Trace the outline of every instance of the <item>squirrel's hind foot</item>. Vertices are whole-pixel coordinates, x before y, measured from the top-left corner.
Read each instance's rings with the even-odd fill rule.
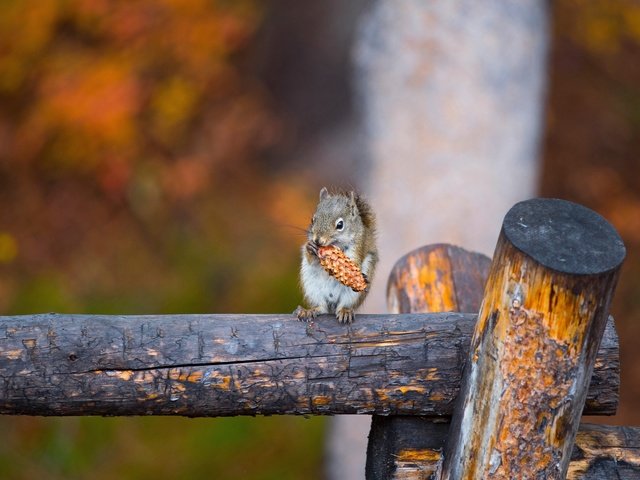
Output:
[[[355,317],[354,311],[353,309],[345,308],[339,308],[336,313],[336,317],[339,323],[344,324],[351,324],[353,321]]]
[[[293,313],[297,317],[299,321],[306,322],[310,321],[317,317],[319,313],[319,308],[314,308],[306,309],[299,305]]]

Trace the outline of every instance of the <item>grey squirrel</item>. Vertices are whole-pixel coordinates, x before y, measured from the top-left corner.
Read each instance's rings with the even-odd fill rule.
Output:
[[[300,321],[308,321],[320,314],[333,313],[340,323],[351,323],[354,318],[354,311],[364,302],[369,289],[357,292],[342,283],[328,273],[320,264],[318,257],[318,249],[329,245],[339,248],[359,268],[368,284],[372,281],[378,257],[376,245],[376,229],[375,216],[370,206],[360,195],[353,191],[347,192],[331,193],[325,188],[321,188],[319,202],[307,232],[307,241],[302,248],[302,259],[300,271],[300,279],[305,300],[309,308],[298,306],[294,313]]]

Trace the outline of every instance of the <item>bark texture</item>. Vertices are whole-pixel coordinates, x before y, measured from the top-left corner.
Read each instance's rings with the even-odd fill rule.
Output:
[[[413,315],[358,315],[352,326],[340,326],[332,316],[323,316],[308,325],[297,321],[292,315],[202,315],[116,316],[52,314],[0,317],[0,414],[55,415],[148,415],[221,416],[269,414],[330,414],[353,413],[450,415],[459,387],[462,359],[466,357],[476,315],[445,313]],[[602,369],[592,387],[590,414],[614,412],[617,399],[618,378],[607,369],[618,358],[617,339],[611,325],[608,341],[603,344],[599,358]]]
[[[491,259],[483,254],[470,252],[462,248],[446,244],[437,244],[422,247],[412,251],[398,260],[391,271],[387,286],[387,307],[390,313],[419,313],[452,311],[461,312],[478,312],[482,299]]]

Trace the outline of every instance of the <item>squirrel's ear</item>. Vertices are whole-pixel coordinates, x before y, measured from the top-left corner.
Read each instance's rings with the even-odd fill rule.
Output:
[[[320,191],[319,197],[320,201],[329,196],[329,195],[328,191],[326,187],[323,187]]]
[[[359,214],[357,204],[356,198],[356,194],[354,191],[350,191],[349,194],[349,204],[352,216],[356,216]]]

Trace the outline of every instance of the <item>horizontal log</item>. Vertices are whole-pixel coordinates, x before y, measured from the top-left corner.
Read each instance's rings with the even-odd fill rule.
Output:
[[[333,317],[324,316],[309,324],[299,322],[290,315],[196,315],[118,316],[49,314],[0,317],[0,414],[49,415],[152,415],[223,416],[269,414],[339,414],[366,413],[404,415],[450,415],[459,388],[462,359],[466,357],[476,314],[439,313],[435,314],[359,315],[349,328],[338,324]],[[613,414],[617,406],[619,377],[617,335],[610,321],[598,357],[585,414]]]
[[[387,455],[386,451],[379,452],[368,467],[377,478],[392,478],[398,480],[429,480],[437,478],[437,469],[440,462],[449,427],[448,423],[433,423],[424,418],[422,426],[417,425],[414,417],[381,417],[372,427],[370,438],[386,437],[378,442],[394,455]],[[640,480],[640,427],[621,427],[586,424],[580,424],[568,469],[567,480],[589,480],[612,479]]]
[[[605,479],[640,480],[640,427],[620,427],[586,424],[581,424],[576,437],[576,441],[572,451],[566,480],[590,480]]]

